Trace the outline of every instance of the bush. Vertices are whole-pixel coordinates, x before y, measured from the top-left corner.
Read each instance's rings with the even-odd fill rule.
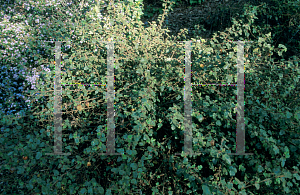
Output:
[[[4,133],[0,135],[2,164],[1,170],[5,178],[1,179],[6,184],[2,189],[1,194],[113,194],[131,194],[141,190],[143,194],[234,194],[238,193],[245,194],[279,193],[295,194],[299,193],[299,150],[299,101],[295,97],[299,89],[299,61],[296,57],[291,61],[274,62],[273,56],[276,52],[279,56],[287,50],[283,44],[275,48],[270,33],[259,33],[259,37],[245,44],[245,106],[246,152],[254,152],[253,156],[229,156],[235,149],[235,108],[234,104],[236,93],[232,87],[194,86],[192,99],[193,103],[192,123],[194,152],[205,150],[210,152],[197,156],[175,156],[174,154],[182,151],[183,142],[184,100],[184,44],[177,41],[181,35],[169,37],[166,29],[161,29],[161,24],[167,12],[166,7],[158,25],[154,22],[146,29],[139,19],[141,8],[132,1],[116,3],[114,7],[108,4],[107,20],[97,17],[99,8],[97,4],[91,4],[85,15],[72,9],[61,10],[74,16],[70,19],[58,9],[54,15],[42,2],[33,10],[41,13],[35,17],[28,19],[28,24],[32,24],[36,19],[45,24],[40,28],[34,28],[30,30],[32,36],[26,43],[30,54],[38,60],[34,67],[49,64],[49,71],[39,68],[40,76],[36,80],[36,88],[23,93],[29,100],[30,109],[20,118],[3,117],[1,124]],[[202,83],[210,81],[232,83],[236,70],[236,44],[233,40],[250,40],[257,7],[246,6],[244,16],[233,19],[233,25],[224,32],[216,33],[213,38],[202,43],[194,42],[191,57],[194,82]],[[65,156],[50,156],[45,154],[53,152],[54,138],[54,118],[53,113],[55,64],[52,60],[54,43],[37,45],[39,35],[67,42],[70,47],[62,47],[62,83],[106,83],[107,60],[106,43],[96,41],[112,39],[115,53],[115,112],[116,152],[123,154],[112,156],[98,155],[106,152],[106,86],[64,86],[62,92],[62,106],[63,130],[62,143],[63,153],[72,153]],[[46,14],[57,18],[50,21],[43,18]],[[43,51],[43,55],[39,54],[36,50]]]
[[[283,0],[268,0],[263,2],[254,0],[251,4],[257,6],[257,9],[255,9],[257,18],[254,23],[252,36],[257,38],[258,34],[258,30],[263,33],[272,32],[272,40],[274,40],[274,46],[277,47],[281,44],[285,44],[287,48],[287,52],[283,53],[282,58],[288,60],[293,56],[297,55],[299,57],[300,42],[299,38],[300,20],[299,13],[300,3],[299,1]],[[274,57],[276,59],[281,59],[276,53]]]

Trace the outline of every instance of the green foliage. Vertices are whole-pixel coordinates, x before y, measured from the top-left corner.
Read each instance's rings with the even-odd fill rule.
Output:
[[[146,1],[144,0],[144,8],[143,17],[147,19],[151,19],[155,14],[162,14],[163,12],[164,6],[163,8],[164,1],[161,0],[157,1]],[[206,0],[190,0],[186,1],[180,0],[170,0],[172,1],[169,1],[173,3],[173,7],[178,6],[178,7],[184,5],[191,5],[200,4],[204,2]]]
[[[192,83],[213,83],[236,82],[236,45],[235,40],[254,41],[245,45],[245,108],[246,152],[253,152],[252,156],[231,156],[227,154],[235,152],[236,113],[235,109],[236,93],[234,87],[214,86],[193,86],[192,94],[193,108],[192,118],[193,142],[193,151],[210,151],[198,156],[175,156],[174,154],[182,151],[183,143],[184,109],[184,65],[185,53],[184,44],[176,41],[185,37],[186,29],[178,36],[163,38],[167,31],[160,26],[167,13],[167,3],[157,25],[154,21],[146,29],[140,20],[142,9],[139,4],[130,0],[108,5],[106,19],[98,17],[101,5],[91,1],[86,8],[82,2],[65,9],[55,9],[55,5],[47,5],[43,0],[26,14],[28,25],[26,29],[31,35],[24,38],[28,49],[27,55],[38,60],[36,64],[30,63],[24,65],[38,68],[41,74],[36,83],[36,88],[22,94],[30,99],[30,110],[26,111],[26,115],[19,117],[13,115],[3,116],[0,124],[2,132],[0,136],[1,146],[1,179],[4,183],[1,194],[132,194],[139,190],[146,194],[299,194],[299,164],[300,160],[299,145],[299,117],[300,104],[297,95],[299,91],[299,59],[295,56],[289,61],[282,59],[277,63],[272,57],[276,53],[280,56],[287,52],[286,46],[282,44],[275,48],[272,33],[259,31],[254,24],[258,7],[246,5],[243,15],[232,20],[233,25],[222,32],[215,33],[212,39],[200,43],[195,40],[203,38],[199,35],[192,39]],[[106,83],[107,60],[106,43],[97,41],[108,41],[108,37],[114,41],[115,61],[115,112],[116,152],[123,154],[116,156],[98,155],[106,152],[107,123],[106,118],[106,86],[64,86],[62,92],[63,139],[62,144],[64,153],[70,152],[71,156],[45,155],[53,152],[54,138],[54,119],[53,115],[54,95],[54,82],[53,43],[42,43],[43,38],[65,41],[71,47],[62,47],[62,83]],[[49,71],[41,70],[40,65],[50,64]],[[254,38],[250,36],[255,30],[258,36]],[[36,27],[36,19],[43,25]],[[8,43],[0,42],[7,48]],[[215,145],[209,143],[215,139]],[[13,65],[7,62],[5,66]]]
[[[147,18],[151,18],[153,17],[155,13],[159,13],[161,14],[163,10],[161,9],[163,8],[160,8],[149,5],[150,6],[147,6],[144,12],[143,17]]]
[[[189,0],[189,2],[191,5],[199,3],[197,4],[199,4],[205,1],[206,0]]]
[[[254,21],[255,27],[264,33],[268,32],[272,32],[272,38],[274,41],[274,46],[277,47],[284,42],[287,48],[287,52],[283,53],[283,58],[287,60],[291,56],[299,54],[300,46],[299,33],[300,25],[299,21],[300,21],[299,11],[300,3],[299,1],[283,0],[269,0],[262,3],[259,1],[253,1],[253,5],[257,5],[257,9],[252,10],[256,12],[256,16],[258,19]],[[257,35],[256,30],[254,28],[252,36],[256,37]],[[274,57],[278,58],[277,54]]]

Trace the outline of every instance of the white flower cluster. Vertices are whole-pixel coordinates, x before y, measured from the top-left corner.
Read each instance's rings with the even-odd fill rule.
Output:
[[[10,115],[17,111],[19,109],[26,109],[22,103],[22,100],[29,101],[22,94],[25,89],[25,83],[20,83],[20,74],[28,81],[31,86],[31,90],[36,88],[35,83],[39,77],[39,73],[37,73],[35,69],[33,73],[29,72],[25,65],[28,61],[28,58],[22,55],[28,48],[24,40],[30,36],[30,28],[28,25],[27,20],[18,23],[14,23],[9,20],[14,19],[10,15],[6,15],[2,12],[0,15],[0,18],[3,17],[3,20],[0,20],[0,34],[3,35],[0,39],[0,94],[1,92],[0,101],[0,106],[1,114]],[[16,11],[8,6],[8,12],[14,12]],[[46,71],[51,71],[48,69],[42,68]],[[39,22],[38,18],[35,22]],[[17,68],[18,66],[23,68]]]
[[[26,68],[26,64],[30,63],[33,64],[33,60],[29,60],[26,56],[22,55],[30,48],[25,40],[32,36],[30,32],[33,27],[30,26],[28,19],[24,18],[22,20],[22,15],[16,12],[14,8],[8,7],[6,15],[3,11],[0,14],[0,32],[3,38],[0,38],[0,93],[2,94],[0,98],[0,110],[5,112],[5,114],[10,115],[17,111],[17,108],[23,108],[22,101],[14,99],[16,98],[20,98],[25,101],[25,108],[28,106],[26,103],[31,100],[25,98],[22,94],[23,91],[37,89],[38,82],[41,73],[35,68]],[[98,12],[90,8],[89,17],[96,22],[101,21],[107,21],[107,18],[102,15],[103,9]],[[25,10],[35,9],[33,7],[40,7],[41,2],[32,0],[20,2],[18,3],[24,7]],[[33,15],[29,13],[27,17],[35,23],[35,29],[42,29],[45,25],[37,15]],[[49,6],[58,8],[64,4],[60,1],[56,0],[45,0],[45,7]],[[25,82],[20,82],[20,75],[29,83],[29,88],[25,87]],[[16,17],[13,18],[9,15],[17,15],[21,22],[17,22],[15,23],[10,20],[16,19]],[[73,15],[71,10],[65,10],[65,14],[72,17]],[[79,6],[89,7],[89,3],[85,2]],[[49,68],[42,67],[43,71],[50,72]],[[110,29],[112,24],[104,25],[105,28]],[[40,37],[45,37],[41,31]],[[121,4],[114,4],[112,5],[116,7]],[[42,43],[41,47],[45,47],[45,43]],[[124,14],[122,10],[119,14]],[[74,34],[72,38],[77,38]],[[18,101],[21,105],[16,105]],[[39,62],[35,62],[36,65]],[[10,108],[4,108],[8,106]]]

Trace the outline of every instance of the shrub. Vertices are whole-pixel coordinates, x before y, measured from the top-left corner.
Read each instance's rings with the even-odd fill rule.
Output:
[[[220,87],[210,86],[193,88],[193,112],[192,116],[193,144],[193,151],[209,150],[200,156],[175,156],[174,153],[182,151],[184,111],[184,44],[176,42],[181,35],[169,37],[166,29],[161,29],[161,24],[167,12],[166,5],[158,25],[154,22],[146,29],[139,19],[141,9],[132,2],[108,4],[108,15],[105,21],[95,17],[98,13],[97,9],[88,9],[83,17],[72,12],[74,17],[68,20],[66,15],[57,10],[56,19],[49,21],[43,17],[48,8],[43,8],[43,2],[35,10],[40,10],[39,21],[45,23],[44,27],[31,29],[32,38],[28,38],[28,51],[37,48],[44,51],[43,55],[33,52],[38,60],[35,68],[48,63],[50,71],[41,71],[34,89],[23,94],[30,99],[30,108],[23,117],[15,118],[2,117],[1,123],[4,131],[0,138],[2,146],[0,150],[4,163],[0,168],[6,178],[0,179],[6,183],[0,193],[7,194],[83,194],[87,193],[104,194],[132,194],[140,189],[143,194],[158,193],[167,194],[243,194],[282,193],[299,194],[299,152],[297,148],[299,136],[299,102],[295,97],[299,87],[299,60],[274,62],[272,58],[274,53],[281,54],[286,51],[285,45],[273,46],[270,33],[262,34],[251,43],[245,43],[245,106],[246,152],[254,152],[253,156],[229,156],[235,149],[235,136],[234,103],[236,95],[232,87]],[[64,86],[62,92],[62,104],[63,132],[62,147],[64,153],[72,153],[68,156],[50,156],[44,154],[53,152],[54,120],[53,112],[54,98],[54,64],[52,60],[54,44],[50,43],[38,45],[36,38],[43,33],[56,40],[69,41],[66,48],[62,49],[62,83],[86,83],[97,82],[106,83],[105,75],[107,66],[105,44],[97,41],[112,39],[115,53],[115,112],[116,152],[124,154],[115,156],[98,155],[106,152],[106,135],[105,102],[106,86]],[[250,40],[256,7],[246,6],[243,17],[233,19],[233,25],[224,32],[218,32],[211,39],[201,43],[196,43],[197,36],[192,51],[193,83],[211,81],[232,83],[235,73],[236,51],[234,40]],[[38,18],[30,18],[29,24]],[[41,96],[33,95],[41,92]]]
[[[272,40],[274,40],[274,46],[277,47],[281,44],[285,44],[287,48],[287,52],[283,53],[282,58],[288,60],[293,56],[297,55],[299,57],[300,42],[299,39],[300,20],[299,13],[300,3],[299,1],[283,0],[268,0],[263,2],[259,1],[252,1],[253,5],[257,6],[256,12],[257,20],[255,20],[253,28],[253,35],[254,37],[258,36],[257,30],[263,33],[272,32]],[[280,59],[280,55],[279,57],[276,53],[273,58]]]

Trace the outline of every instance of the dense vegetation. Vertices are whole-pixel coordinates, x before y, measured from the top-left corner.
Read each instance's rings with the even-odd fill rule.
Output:
[[[192,83],[235,82],[237,52],[235,40],[254,41],[245,45],[245,108],[246,152],[255,154],[250,156],[230,156],[235,150],[236,110],[236,88],[220,86],[193,86],[192,92],[193,110],[192,116],[193,136],[193,151],[206,150],[210,152],[195,156],[174,156],[183,148],[185,59],[184,43],[176,42],[183,39],[186,29],[180,35],[169,37],[166,29],[162,29],[160,23],[152,23],[146,27],[141,21],[143,10],[143,1],[127,1],[110,4],[106,1],[76,1],[71,3],[42,1],[37,2],[17,0],[2,6],[0,27],[1,33],[1,96],[0,103],[2,113],[0,142],[2,194],[132,194],[136,192],[149,194],[299,194],[299,164],[300,160],[299,145],[300,130],[299,75],[299,36],[295,36],[299,29],[299,1],[284,1],[270,0],[263,3],[253,1],[253,5],[245,3],[243,15],[231,19],[231,24],[226,30],[215,33],[212,39],[199,43],[193,42],[191,59],[193,72]],[[115,112],[116,152],[124,154],[117,156],[102,156],[98,154],[106,151],[106,86],[64,86],[62,91],[63,143],[63,153],[71,152],[70,156],[44,155],[53,152],[54,128],[53,106],[54,102],[54,44],[44,40],[72,41],[62,44],[62,82],[67,83],[106,83],[107,60],[106,45],[97,41],[114,41],[115,63]],[[170,2],[165,2],[161,23],[171,7]],[[201,34],[194,33],[193,41],[201,39]],[[106,4],[105,10],[100,10]]]

